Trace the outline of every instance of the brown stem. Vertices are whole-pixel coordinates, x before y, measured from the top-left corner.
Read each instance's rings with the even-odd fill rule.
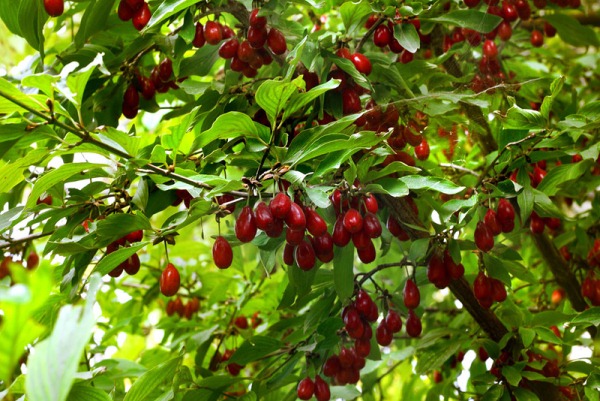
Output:
[[[27,242],[48,236],[52,235],[55,231],[48,231],[50,232],[46,232],[34,234],[24,237],[17,239],[8,239],[7,238],[5,242],[0,242],[0,249],[6,248],[12,246],[16,244]]]

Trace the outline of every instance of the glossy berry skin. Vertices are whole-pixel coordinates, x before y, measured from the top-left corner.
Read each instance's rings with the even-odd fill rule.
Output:
[[[272,214],[271,210],[265,203],[261,201],[256,205],[254,215],[255,213],[255,217],[257,228],[266,232],[272,231],[276,224],[275,219]]]
[[[357,249],[357,255],[361,261],[365,264],[367,264],[371,263],[375,260],[376,256],[376,250],[374,245],[372,241],[370,240],[369,240],[367,245],[363,248],[361,249]]]
[[[414,338],[420,336],[422,329],[422,324],[420,318],[415,314],[413,310],[409,310],[408,315],[406,322],[406,331],[409,336]]]
[[[492,297],[492,285],[490,279],[483,272],[479,272],[474,282],[473,287],[475,297],[480,300]]]
[[[362,108],[360,98],[358,94],[355,89],[351,88],[345,88],[342,92],[342,108],[344,114],[353,114],[359,112]]]
[[[125,236],[125,240],[130,243],[140,242],[143,238],[143,231],[141,230],[137,230],[130,233]]]
[[[382,48],[390,44],[393,37],[392,33],[389,27],[384,24],[380,24],[375,30],[373,34],[373,41],[375,45]]]
[[[336,375],[341,369],[341,366],[339,358],[337,355],[331,355],[326,361],[323,366],[323,374],[328,377],[332,377]]]
[[[214,21],[207,21],[204,27],[204,37],[207,43],[211,45],[215,45],[219,43],[222,39],[222,30],[220,24]]]
[[[448,273],[444,262],[442,256],[436,253],[430,259],[428,263],[427,272],[427,276],[429,281],[434,284],[437,288],[442,289],[447,287],[450,283],[450,277]]]
[[[256,8],[251,11],[249,19],[249,24],[251,27],[262,28],[266,26],[267,22],[267,18],[263,16],[258,16],[259,11],[260,10]]]
[[[385,318],[385,322],[388,328],[394,333],[396,333],[400,331],[402,327],[402,321],[399,314],[394,310],[390,309],[387,314]]]
[[[382,227],[380,222],[378,218],[375,214],[369,212],[364,215],[363,221],[363,231],[367,237],[372,238],[379,238],[382,233]]]
[[[488,39],[484,42],[483,47],[483,54],[489,58],[491,59],[495,59],[496,58],[498,54],[498,50],[496,45],[494,41]]]
[[[376,332],[376,337],[377,343],[381,346],[386,346],[390,345],[393,339],[393,333],[388,327],[384,319],[377,327]]]
[[[123,21],[127,21],[131,20],[133,16],[135,11],[128,5],[126,1],[122,0],[121,0],[118,7],[118,17]]]
[[[333,241],[333,237],[326,231],[324,234],[318,237],[313,237],[311,240],[312,245],[318,258],[323,262],[326,263],[323,259],[328,259],[328,255],[333,254],[333,248],[334,244]]]
[[[377,200],[373,194],[370,194],[364,198],[364,205],[367,212],[374,214],[376,214],[378,210],[378,204]]]
[[[250,207],[251,206],[244,206],[241,212],[236,221],[235,226],[235,232],[236,236],[241,242],[246,243],[252,241],[256,235],[257,229],[254,213]]]
[[[538,30],[533,30],[531,33],[530,43],[531,41],[532,46],[537,47],[541,47],[543,44],[544,38],[542,32]]]
[[[310,270],[314,267],[316,260],[315,254],[311,244],[307,241],[302,241],[295,249],[294,254],[294,258],[299,268],[306,271]]]
[[[484,222],[480,221],[477,225],[474,236],[475,240],[475,243],[478,248],[484,252],[489,252],[493,248],[494,244],[494,240],[492,232]]]
[[[171,296],[175,295],[178,291],[180,286],[180,277],[179,273],[177,269],[173,264],[169,263],[162,273],[160,279],[160,289],[161,293],[165,296]]]
[[[427,160],[430,154],[430,148],[426,139],[423,139],[415,148],[415,155],[418,159],[422,161]]]
[[[247,318],[244,316],[239,316],[235,318],[234,322],[235,326],[243,330],[248,328],[249,327]]]
[[[316,375],[315,380],[315,387],[314,394],[317,401],[326,401],[330,400],[331,396],[329,386],[319,375]]]
[[[140,9],[136,11],[132,18],[132,22],[135,29],[139,31],[143,29],[148,23],[152,15],[149,7],[147,3],[144,3]]]
[[[123,268],[126,273],[130,275],[135,275],[140,269],[141,264],[140,261],[139,257],[136,252],[133,255],[129,257],[126,261],[123,262]]]
[[[363,219],[359,211],[351,207],[345,214],[343,220],[343,226],[345,230],[352,234],[356,233],[362,230],[363,226]]]
[[[279,55],[283,54],[287,49],[287,45],[285,37],[280,31],[272,27],[269,31],[267,38],[267,44],[269,48],[274,54]]]
[[[308,400],[313,396],[315,388],[315,385],[313,381],[308,377],[307,377],[298,383],[297,390],[297,395],[299,399],[304,400]]]
[[[408,279],[403,290],[403,295],[404,305],[409,309],[414,309],[418,307],[420,303],[420,292],[418,287],[412,279]]]
[[[305,208],[306,224],[306,228],[310,234],[316,237],[323,235],[327,232],[327,225],[325,221],[314,209],[310,208]]]
[[[285,219],[291,208],[291,200],[287,194],[280,192],[273,198],[269,205],[273,216],[279,219]]]
[[[306,216],[301,206],[294,202],[292,202],[290,206],[290,210],[285,217],[285,222],[289,228],[296,230],[305,230],[307,222],[306,220]]]
[[[491,285],[492,291],[492,297],[495,302],[503,302],[507,297],[507,293],[506,289],[504,285],[501,281],[494,278],[490,278]]]
[[[225,59],[230,59],[237,55],[238,48],[239,46],[239,42],[237,38],[232,38],[225,42],[221,45],[218,52],[219,56]]]
[[[343,219],[344,221],[344,216],[340,215],[336,221],[333,231],[332,236],[333,242],[336,246],[340,247],[344,247],[351,241],[352,235],[344,226]]]
[[[253,49],[258,49],[262,48],[265,44],[267,40],[267,32],[266,28],[257,28],[251,26],[248,30],[247,35],[247,39]]]
[[[496,213],[497,219],[501,227],[502,231],[506,233],[511,232],[514,227],[515,212],[513,207],[511,203],[506,199],[500,199]]]
[[[158,76],[162,82],[168,82],[173,74],[172,60],[168,58],[166,58],[162,60],[158,66]]]
[[[125,92],[123,100],[122,108],[122,112],[124,116],[130,119],[134,118],[138,114],[139,100],[139,95],[134,85],[129,85]]]
[[[233,258],[233,254],[231,246],[227,240],[223,236],[218,236],[216,239],[212,249],[212,255],[216,266],[220,269],[225,269],[231,266]]]
[[[52,17],[57,17],[63,14],[64,10],[64,0],[44,0],[44,7],[47,14]]]
[[[350,59],[358,71],[366,75],[370,74],[372,70],[372,65],[369,59],[364,55],[360,53],[355,53],[350,56]]]
[[[194,47],[199,48],[203,46],[206,42],[204,35],[204,29],[203,25],[199,22],[197,22],[195,28],[195,34],[193,39],[192,44]]]
[[[497,219],[497,216],[495,211],[491,209],[488,209],[484,218],[484,222],[486,225],[491,231],[494,236],[499,235],[502,231],[501,227]]]

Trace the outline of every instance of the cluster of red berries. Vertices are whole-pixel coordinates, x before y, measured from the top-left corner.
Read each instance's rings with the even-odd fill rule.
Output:
[[[421,24],[418,18],[403,18],[396,10],[396,15],[393,20],[389,19],[378,25],[373,33],[373,41],[374,45],[383,49],[389,46],[389,50],[396,54],[399,54],[398,61],[405,64],[413,60],[414,54],[405,49],[394,36],[394,26],[406,23],[412,24],[416,29],[421,37],[420,28]],[[365,28],[370,29],[376,24],[381,17],[376,14],[372,14],[367,20],[365,24]]]
[[[317,374],[314,381],[310,377],[306,377],[298,383],[297,390],[297,395],[299,399],[303,400],[307,400],[311,399],[314,395],[317,401],[326,401],[330,400],[331,396],[329,386],[327,382],[326,382]]]
[[[17,262],[19,261],[13,261],[13,256],[9,255],[4,257],[0,263],[0,280],[8,276],[12,276],[9,267],[10,263],[14,263],[23,265],[23,261]],[[25,261],[25,267],[29,270],[35,269],[39,264],[39,255],[35,252],[30,252]]]
[[[455,263],[447,249],[443,253],[435,252],[433,254],[429,260],[427,270],[427,276],[429,281],[437,287],[435,288],[442,289],[448,287],[452,280],[457,280],[463,277],[465,269],[462,263]]]
[[[227,371],[233,376],[238,376],[240,372],[240,371],[245,367],[236,363],[227,363],[226,368]],[[227,362],[231,357],[234,354],[235,350],[233,349],[226,349],[223,354],[219,359],[218,354],[219,353],[215,354],[215,357],[217,357],[218,361],[217,363],[222,362]]]
[[[366,93],[366,89],[357,84],[346,72],[334,65],[328,75],[328,79],[336,79],[340,80],[340,85],[334,90],[341,96],[342,102],[342,111],[344,115],[359,113],[362,109],[362,105],[360,97],[362,94]],[[358,71],[366,75],[370,74],[372,70],[372,65],[370,60],[362,53],[350,53],[349,48],[343,47],[336,51],[337,56],[350,60]],[[323,120],[318,121],[321,124],[325,124],[333,120],[332,116],[326,115]],[[312,79],[309,76],[308,80]]]
[[[138,255],[135,253],[108,273],[110,276],[115,278],[120,276],[124,271],[130,275],[134,275],[140,270],[140,260]],[[122,247],[128,247],[131,243],[140,242],[143,238],[143,230],[136,230],[119,239],[114,241],[107,246],[106,254],[108,255]],[[82,224],[87,231],[89,230],[88,226],[89,220],[86,219]]]
[[[200,307],[200,300],[196,297],[191,298],[188,302],[184,304],[181,298],[178,297],[174,300],[169,300],[166,306],[166,312],[168,316],[172,316],[176,314],[181,317],[184,317],[189,320],[193,317],[194,313],[198,312]]]
[[[489,309],[492,306],[494,302],[503,302],[507,297],[507,292],[505,286],[500,280],[488,276],[483,272],[481,271],[474,280],[473,289],[475,297],[483,308]]]
[[[172,263],[168,263],[166,267],[161,274],[159,284],[161,293],[165,296],[169,297],[175,295],[179,291],[180,285],[180,275],[178,270]]]
[[[173,77],[172,59],[166,58],[153,68],[149,77],[143,75],[136,71],[135,77],[128,86],[124,94],[122,106],[122,114],[129,119],[136,117],[139,110],[140,93],[146,100],[150,100],[155,97],[156,92],[165,93],[170,89],[177,89],[178,87]]]
[[[476,245],[483,252],[489,252],[494,247],[494,236],[498,236],[501,232],[508,233],[514,229],[515,210],[511,203],[506,199],[500,199],[496,212],[492,209],[488,209],[483,221],[478,221],[474,236]]]
[[[57,17],[63,14],[64,10],[64,0],[44,0],[44,7],[47,14],[52,17]]]
[[[243,315],[240,315],[235,318],[233,323],[238,329],[245,330],[251,327],[251,328],[256,329],[259,325],[263,323],[263,319],[259,317],[259,312],[255,312],[251,317],[249,323],[247,317]]]
[[[597,279],[594,270],[596,267],[600,266],[600,239],[595,239],[591,249],[588,251],[587,260],[591,268],[588,272],[586,278],[583,280],[581,290],[582,294],[585,298],[589,299],[593,306],[600,306],[600,279]]]
[[[542,234],[546,226],[553,231],[559,229],[562,221],[558,218],[544,217],[540,217],[534,210],[530,217],[530,229],[532,233],[537,234]]]
[[[152,15],[148,3],[143,0],[120,0],[118,8],[118,17],[123,21],[127,21],[131,20],[133,25],[136,30],[141,31],[148,23]]]

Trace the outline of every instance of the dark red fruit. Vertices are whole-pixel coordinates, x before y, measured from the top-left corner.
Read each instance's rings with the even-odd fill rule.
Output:
[[[310,208],[305,208],[306,224],[306,228],[312,236],[319,237],[327,232],[327,225],[325,221],[314,209]]]
[[[483,54],[489,58],[491,59],[495,59],[496,58],[498,54],[498,50],[496,45],[494,41],[488,39],[484,42],[483,47]]]
[[[244,206],[241,212],[236,221],[235,226],[235,232],[236,236],[241,242],[246,243],[252,241],[256,235],[257,227],[255,218],[254,213],[250,207],[251,206]]]
[[[315,380],[315,387],[314,394],[317,401],[326,401],[330,400],[331,396],[329,386],[319,375],[316,375]]]
[[[553,37],[555,36],[557,32],[555,28],[550,24],[548,22],[544,22],[544,32],[545,36],[549,37]]]
[[[345,214],[343,220],[343,226],[345,230],[352,234],[356,233],[362,230],[363,226],[363,219],[359,211],[351,207]]]
[[[269,205],[273,216],[279,219],[285,219],[287,215],[290,211],[292,202],[288,195],[282,192],[280,192],[273,198]]]
[[[40,261],[39,255],[35,252],[31,252],[28,256],[26,260],[26,266],[28,270],[35,269],[39,264],[39,259]],[[139,266],[138,264],[138,268],[139,270]],[[139,258],[138,261],[139,263]]]
[[[139,88],[140,91],[142,95],[146,100],[150,100],[151,99],[155,96],[155,91],[156,93],[154,82],[150,79],[146,77],[142,76],[140,76],[138,80]]]
[[[542,234],[544,231],[545,226],[544,219],[539,216],[534,210],[531,215],[530,222],[530,229],[533,234]]]
[[[493,248],[494,244],[494,240],[492,231],[488,227],[483,221],[478,221],[476,229],[474,235],[475,242],[477,247],[484,252],[489,252]]]
[[[195,34],[192,42],[193,46],[199,48],[203,46],[206,42],[206,40],[204,36],[204,29],[203,25],[199,22],[197,22],[195,28]]]
[[[382,229],[381,224],[378,218],[375,214],[369,212],[364,215],[363,221],[363,225],[362,232],[364,232],[367,237],[372,238],[379,238],[382,233]]]
[[[486,225],[491,231],[494,236],[499,235],[502,231],[501,227],[497,219],[497,216],[495,211],[491,209],[488,209],[484,218],[484,222]]]
[[[234,323],[235,326],[241,329],[246,329],[249,327],[247,318],[244,316],[239,316],[235,318]]]
[[[358,113],[362,108],[360,98],[356,90],[352,88],[345,88],[342,92],[342,98],[343,114],[349,114]]]
[[[148,3],[144,3],[140,9],[136,11],[132,18],[132,22],[135,29],[139,31],[143,29],[148,23],[152,15],[149,7]]]
[[[389,328],[387,325],[385,320],[382,320],[377,327],[376,332],[376,339],[378,344],[382,346],[387,346],[392,343],[393,337],[393,333]]]
[[[179,273],[177,269],[173,264],[169,263],[162,273],[160,279],[160,289],[161,293],[165,296],[171,296],[175,295],[178,291],[180,286],[180,277]]]
[[[207,43],[214,45],[218,44],[222,39],[222,30],[220,24],[214,21],[207,21],[204,27],[203,34],[204,32],[204,37]]]
[[[275,220],[272,213],[270,208],[263,202],[259,202],[255,208],[255,216],[256,224],[257,228],[266,232],[272,230],[275,225]]]
[[[408,315],[406,322],[406,330],[407,334],[411,337],[417,337],[421,335],[422,329],[422,324],[420,318],[415,314],[414,310],[409,310]]]
[[[376,46],[380,47],[384,47],[390,44],[393,37],[393,35],[389,27],[384,24],[380,24],[375,30],[373,34],[373,41]]]
[[[139,101],[139,95],[135,86],[131,83],[126,90],[124,95],[122,107],[122,112],[124,116],[130,119],[135,117],[138,113]]]
[[[274,28],[271,28],[268,33],[267,42],[268,46],[274,54],[279,55],[283,54],[287,49],[287,45],[285,37],[280,31]]]
[[[367,212],[371,213],[376,214],[378,210],[378,204],[377,200],[373,194],[370,194],[364,198],[364,205]]]
[[[307,270],[311,270],[314,266],[316,261],[314,249],[313,249],[311,243],[305,240],[295,247],[294,255],[296,263],[300,269],[307,271]]]
[[[498,27],[498,37],[503,41],[507,41],[511,38],[512,34],[512,28],[509,22],[503,21]]]
[[[494,278],[490,278],[491,285],[492,289],[492,297],[495,302],[503,302],[507,297],[507,293],[506,289],[504,285],[501,281]]]
[[[341,370],[341,366],[339,358],[337,355],[331,355],[326,361],[323,366],[323,374],[328,377],[333,377]],[[369,341],[369,345],[370,347],[370,343]]]
[[[166,58],[162,60],[158,66],[158,76],[162,82],[166,82],[170,81],[173,72],[172,61],[171,59],[167,58]]]
[[[531,9],[528,1],[526,0],[516,0],[515,5],[518,15],[521,19],[525,21],[528,20],[531,16]],[[534,4],[535,4],[537,0],[534,0]],[[546,0],[541,0],[544,1]]]
[[[374,261],[376,257],[376,250],[374,245],[372,241],[370,239],[368,243],[365,247],[364,247],[360,249],[357,249],[357,254],[359,258],[364,264],[368,264]]]
[[[283,260],[286,265],[291,266],[294,264],[294,254],[295,246],[290,244],[286,243],[284,247],[283,256]]]
[[[479,272],[475,280],[473,285],[474,293],[475,297],[479,300],[481,300],[492,297],[492,285],[490,279],[483,272]]]
[[[123,21],[127,21],[131,20],[134,14],[134,10],[128,5],[126,1],[122,0],[121,0],[118,7],[118,17]]]
[[[143,238],[143,231],[141,230],[137,230],[130,233],[125,236],[125,240],[130,243],[140,242]]]
[[[353,235],[344,227],[344,217],[340,215],[337,219],[333,229],[332,238],[334,244],[339,247],[343,247],[347,245],[350,241]]]
[[[333,237],[327,231],[322,235],[317,237],[313,237],[311,241],[316,254],[321,260],[320,256],[322,255],[324,256],[333,253]]]
[[[294,246],[298,245],[304,240],[305,234],[305,230],[303,229],[295,230],[297,229],[288,228],[286,231],[286,243]]]
[[[396,333],[400,331],[402,327],[402,321],[399,314],[394,310],[390,309],[387,314],[385,318],[385,322],[388,328],[394,333]]]
[[[141,265],[139,257],[136,252],[133,255],[129,257],[126,261],[123,262],[123,268],[126,273],[130,275],[134,275],[138,272],[139,272]]]
[[[47,14],[52,17],[57,17],[63,14],[64,10],[64,1],[62,0],[44,0],[44,7]]]
[[[358,71],[366,75],[368,75],[371,73],[372,67],[370,60],[364,55],[360,53],[355,53],[350,56],[350,59]]]
[[[543,36],[542,32],[538,30],[533,30],[531,33],[531,39],[530,37],[531,44],[535,47],[541,47],[543,44],[544,39]]]
[[[500,224],[502,231],[506,233],[512,231],[514,227],[514,223],[515,213],[514,209],[511,203],[506,199],[500,199],[497,210],[496,214],[499,225]]]
[[[267,31],[265,27],[259,28],[251,26],[248,30],[247,35],[247,39],[252,48],[257,49],[262,48],[265,44],[267,40]]]
[[[415,156],[420,160],[422,161],[427,160],[430,154],[430,148],[426,139],[423,139],[420,144],[418,144],[415,148]]]
[[[227,240],[223,236],[218,236],[215,241],[213,245],[212,252],[213,259],[217,267],[221,269],[225,269],[231,266],[233,258],[233,254],[231,246]]]
[[[450,283],[450,277],[448,273],[444,262],[442,256],[436,253],[430,258],[427,269],[427,276],[429,281],[434,284],[437,288],[442,289],[447,287]]]
[[[260,10],[255,8],[251,11],[249,19],[249,24],[251,27],[255,27],[259,28],[264,27],[267,23],[267,18],[263,16],[258,16],[259,11]]]
[[[513,4],[508,2],[509,1],[504,0],[502,4],[502,8],[501,15],[505,22],[514,22],[519,16],[516,8]]]
[[[220,47],[218,52],[219,56],[225,59],[230,59],[237,55],[238,48],[239,46],[239,42],[237,38],[232,38],[223,43]]]
[[[308,377],[307,377],[298,383],[297,390],[297,395],[299,399],[304,400],[308,400],[313,396],[315,388],[315,385],[313,381]]]
[[[414,309],[418,307],[420,303],[420,292],[418,287],[414,281],[409,278],[406,282],[405,286],[403,290],[403,295],[404,305],[409,309]]]
[[[388,218],[387,223],[387,227],[391,234],[398,238],[401,241],[408,241],[410,238],[394,217],[390,215]]]
[[[300,205],[295,202],[291,202],[290,209],[285,218],[285,222],[289,228],[296,230],[305,230],[307,222],[306,220],[306,216]]]

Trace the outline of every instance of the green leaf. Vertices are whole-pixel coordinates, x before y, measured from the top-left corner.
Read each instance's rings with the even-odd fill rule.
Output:
[[[534,327],[534,329],[538,336],[542,341],[548,342],[556,344],[562,344],[562,340],[558,337],[557,337],[555,333],[547,327],[541,326],[536,326],[538,327]]]
[[[103,258],[99,262],[94,269],[94,272],[97,272],[102,275],[108,274],[112,270],[131,256],[139,250],[146,246],[149,242],[144,242],[133,245],[129,247],[123,247],[115,251],[108,254]]]
[[[532,189],[534,196],[534,209],[539,216],[546,217],[561,217],[562,213],[550,198],[544,193],[536,189]]]
[[[114,10],[115,0],[97,0],[99,1],[92,2],[91,5],[87,6],[83,15],[74,41],[77,48],[81,48],[90,37],[95,34],[104,30],[109,17],[111,13]]]
[[[423,18],[423,21],[429,20],[427,21],[445,22],[465,28],[469,28],[482,33],[489,33],[499,25],[502,20],[500,17],[481,11],[473,9],[467,10],[458,10],[447,13],[439,17],[433,18]]]
[[[348,35],[352,35],[354,31],[361,27],[365,18],[372,13],[372,9],[369,2],[365,1],[355,2],[348,1],[343,3],[339,9],[340,14]]]
[[[102,283],[101,275],[92,275],[87,293],[85,306],[65,305],[60,309],[56,323],[50,336],[36,345],[28,360],[28,373],[26,379],[26,391],[28,399],[32,401],[62,401],[66,400],[78,370],[82,354],[92,334],[96,319],[92,309],[95,303],[97,293]]]
[[[340,300],[344,301],[352,296],[354,288],[354,276],[353,272],[354,258],[354,247],[349,245],[342,248],[336,247],[334,251],[333,268],[335,289]]]
[[[534,284],[538,282],[538,280],[534,274],[531,271],[521,264],[513,261],[504,260],[503,265],[510,274],[515,277],[526,282]]]
[[[527,129],[543,129],[546,125],[546,120],[539,111],[528,109],[523,109],[515,104],[507,110],[506,116],[503,120],[504,126],[505,128],[520,129],[520,130]]]
[[[127,154],[133,156],[137,155],[141,138],[136,136],[131,136],[123,132],[112,127],[102,127],[102,131],[96,134],[94,134],[96,139],[103,143],[111,146],[126,153]]]
[[[26,110],[9,100],[13,99],[32,109],[40,111],[46,111],[47,108],[44,102],[48,99],[43,95],[27,95],[23,93],[15,86],[4,78],[0,76],[0,114],[10,114],[14,112],[23,112]]]
[[[583,25],[576,19],[565,13],[556,12],[544,16],[544,20],[551,24],[556,29],[558,34],[564,42],[568,43],[575,46],[600,46],[597,34],[591,27]]]
[[[414,25],[409,23],[403,23],[401,24],[396,24],[394,27],[394,36],[398,41],[405,49],[411,53],[415,53],[420,47],[420,38],[416,29]]]
[[[219,58],[218,53],[219,46],[214,46],[206,45],[197,50],[193,56],[185,58],[181,61],[179,72],[179,76],[206,76],[210,74],[213,66]],[[186,80],[180,85],[185,86],[188,81]]]
[[[537,188],[540,191],[549,196],[553,196],[557,194],[561,188],[573,181],[578,179],[588,171],[594,162],[593,160],[587,159],[577,163],[563,164],[550,169]]]
[[[4,2],[0,2],[0,17],[10,31],[18,36],[22,36],[20,27],[18,21],[18,7],[14,7],[14,3],[6,1],[2,1]]]
[[[69,164],[65,164],[43,175],[36,181],[26,204],[26,208],[30,208],[34,206],[41,195],[55,185],[63,183],[68,179],[77,174],[81,173],[86,170],[99,169],[107,166],[101,164],[87,163],[71,163]]]
[[[112,401],[111,397],[104,391],[96,387],[79,383],[76,383],[72,388],[67,398],[67,401],[79,401],[83,400],[90,401]]]
[[[44,11],[43,2],[36,0],[22,0],[16,4],[13,3],[13,7],[18,6],[18,18],[20,29],[20,35],[35,49],[39,51],[43,51],[44,40],[43,31],[43,27],[48,18],[48,14]]]
[[[529,135],[529,131],[521,129],[503,129],[500,134],[498,140],[498,149],[504,149],[508,144],[519,141],[525,138]]]
[[[446,179],[438,177],[430,176],[409,175],[399,178],[412,190],[430,190],[453,195],[461,192],[466,188],[462,186],[458,186],[452,182]]]
[[[400,197],[405,196],[409,194],[409,189],[405,182],[400,179],[396,178],[383,178],[378,180],[371,184],[368,184],[365,189],[370,192],[387,194],[396,197]]]
[[[152,226],[146,217],[138,211],[136,214],[124,213],[112,214],[102,220],[97,221],[96,235],[98,236],[98,247],[102,247],[115,240],[121,238],[130,233],[137,230],[151,230]]]
[[[533,210],[534,204],[534,195],[532,191],[531,187],[525,187],[523,191],[517,196],[517,200],[520,210],[520,217],[523,222],[527,221]]]
[[[270,136],[270,130],[262,124],[256,123],[245,113],[235,112],[229,112],[218,117],[209,130],[202,132],[196,137],[193,149],[200,149],[214,141],[220,139],[230,139],[240,137],[261,139],[266,146]]]
[[[32,165],[35,165],[48,155],[47,149],[36,149],[31,151],[23,157],[18,159],[13,163],[6,164],[0,167],[0,193],[4,193],[8,192],[18,184],[25,179],[23,174],[24,170],[28,168]]]
[[[181,361],[181,357],[176,357],[161,364],[151,369],[138,378],[124,397],[124,401],[146,401],[151,394],[163,383],[169,380],[172,380]]]
[[[523,327],[519,327],[519,333],[521,337],[523,344],[525,348],[529,348],[532,343],[534,339],[536,334],[535,331],[529,328]]]
[[[502,367],[502,374],[512,386],[518,386],[522,378],[520,371],[515,368],[515,367],[508,365]]]
[[[438,347],[434,350],[423,351],[420,355],[417,363],[416,372],[419,376],[442,366],[450,357],[458,352],[462,345],[460,341],[445,340],[443,347]]]
[[[237,363],[241,365],[245,365],[260,359],[282,348],[284,344],[280,341],[274,338],[265,336],[253,336],[242,343],[242,344],[230,358],[229,362],[233,363]]]
[[[305,93],[295,93],[290,97],[288,105],[285,109],[282,117],[282,121],[284,121],[296,112],[300,110],[311,102],[318,97],[330,90],[338,87],[340,82],[339,80],[331,80],[327,82],[312,88],[312,89]]]
[[[298,77],[295,81],[289,82],[274,80],[268,80],[263,82],[257,90],[255,96],[256,103],[265,111],[270,122],[273,128],[275,128],[277,118],[284,109],[287,102],[294,93],[297,93],[302,77]]]
[[[540,399],[532,392],[528,390],[521,388],[514,388],[512,391],[514,396],[516,397],[517,401],[540,401]]]
[[[600,307],[594,307],[580,313],[576,317],[571,320],[571,323],[576,324],[584,323],[588,323],[596,326],[600,325]]]
[[[566,322],[571,320],[573,317],[573,315],[563,313],[555,310],[549,311],[544,311],[534,314],[534,315],[530,323],[533,326],[544,326],[548,327],[552,325],[559,325]]]
[[[166,19],[173,15],[190,7],[198,2],[195,0],[164,0],[159,6],[156,10],[153,10],[152,16],[145,29],[147,30],[153,27],[162,23]],[[209,47],[216,47],[214,46],[206,46]]]
[[[69,74],[67,78],[67,85],[71,92],[72,93],[63,92],[66,96],[70,98],[77,107],[81,107],[87,84],[92,74],[97,66],[103,67],[103,54],[97,54],[95,58],[84,68],[76,72]]]

